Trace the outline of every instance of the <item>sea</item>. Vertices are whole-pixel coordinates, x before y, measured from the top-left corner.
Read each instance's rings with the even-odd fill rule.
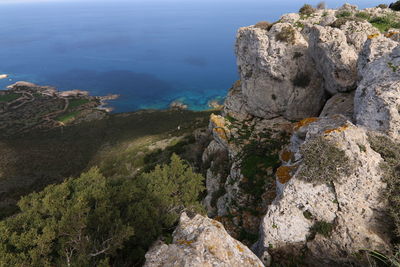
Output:
[[[209,102],[215,100],[222,101],[228,90],[238,78],[234,52],[235,35],[238,28],[243,26],[252,25],[260,21],[277,21],[282,13],[297,12],[304,2],[296,0],[47,0],[0,0],[0,74],[8,74],[9,78],[0,80],[0,89],[5,89],[8,85],[21,80],[55,87],[61,90],[81,89],[89,91],[91,95],[101,95],[118,94],[119,98],[108,103],[114,108],[114,112],[127,112],[142,109],[166,109],[172,101],[180,101],[186,104],[193,110],[209,109]],[[375,6],[383,2],[372,0],[355,0],[351,2],[362,8]],[[341,6],[345,1],[327,0],[326,5],[333,8]],[[306,1],[314,5],[320,1]]]

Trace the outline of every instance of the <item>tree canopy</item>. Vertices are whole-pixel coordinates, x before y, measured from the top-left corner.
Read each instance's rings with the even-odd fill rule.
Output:
[[[50,185],[40,192],[31,194],[21,199],[18,204],[21,211],[16,215],[0,222],[0,266],[101,266],[116,265],[115,263],[139,262],[143,259],[144,253],[151,244],[163,233],[172,229],[183,209],[200,210],[199,195],[204,189],[202,176],[196,173],[182,160],[178,156],[172,155],[170,164],[158,166],[152,171],[133,178],[122,177],[114,178],[107,178],[102,175],[98,168],[93,168],[76,179],[71,178],[58,185]]]

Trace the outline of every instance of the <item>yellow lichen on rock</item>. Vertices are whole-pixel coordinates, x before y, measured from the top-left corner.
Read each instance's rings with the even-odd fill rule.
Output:
[[[229,131],[226,126],[228,126],[225,124],[229,123],[221,116],[213,114],[211,114],[210,119],[210,121],[213,127],[213,131],[222,139],[226,141],[227,139],[228,141],[227,131]]]
[[[294,129],[295,130],[297,130],[304,126],[306,126],[318,120],[318,118],[314,117],[309,117],[311,118],[306,118],[296,123],[295,122]]]
[[[346,130],[349,126],[346,124],[338,128],[330,129],[324,131],[325,135],[327,135],[331,133],[336,132],[338,133]]]
[[[236,246],[240,253],[241,251],[241,253],[244,252],[244,250],[242,246],[238,244],[237,246]]]
[[[214,128],[213,130],[217,133],[220,138],[226,140],[228,139],[226,133],[225,129],[223,128]]]
[[[222,116],[216,115],[213,113],[210,116],[210,120],[215,127],[225,127],[226,120],[225,122],[225,120]]]
[[[375,34],[368,35],[368,39],[373,39],[380,36],[380,34],[379,33],[375,33]]]
[[[190,246],[193,242],[194,243],[195,242],[191,240],[187,241],[189,240],[179,240],[178,239],[177,244]]]
[[[385,37],[390,38],[394,36],[395,35],[400,34],[400,32],[390,32],[388,33],[387,34],[386,32]]]
[[[294,167],[292,166],[281,166],[277,169],[276,174],[278,180],[281,184],[285,184],[292,178],[292,174],[291,173]]]

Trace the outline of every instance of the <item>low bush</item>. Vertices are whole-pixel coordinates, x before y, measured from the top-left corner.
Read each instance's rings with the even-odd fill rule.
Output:
[[[344,151],[339,148],[328,140],[323,137],[317,137],[308,141],[301,146],[300,150],[303,157],[303,165],[298,174],[298,178],[315,184],[328,183],[339,180],[337,178],[350,175],[354,167],[347,156]]]
[[[362,19],[369,20],[371,16],[366,12],[361,12],[363,11],[356,13],[355,16]]]
[[[376,7],[379,8],[385,9],[389,7],[388,6],[387,4],[380,4]]]
[[[400,11],[400,1],[396,1],[398,2],[391,3],[389,6],[389,8],[390,8],[395,11]]]
[[[308,16],[314,13],[315,13],[316,10],[310,5],[309,4],[305,4],[300,8],[299,13],[302,15]]]
[[[310,230],[310,232],[314,234],[314,235],[317,234],[323,235],[325,237],[329,237],[334,228],[334,224],[323,221],[317,221],[312,227]]]
[[[280,32],[276,34],[276,39],[279,41],[286,42],[292,44],[296,43],[295,42],[295,30],[293,27],[289,26],[286,26],[282,28]]]
[[[324,2],[319,2],[316,7],[318,9],[326,9],[326,3]]]
[[[400,22],[397,17],[397,16],[393,14],[389,14],[389,15],[379,17],[375,17],[369,20],[369,21],[371,24],[382,32],[385,32],[392,28],[400,28]]]
[[[270,30],[273,24],[266,21],[262,21],[257,23],[253,26],[256,28],[262,29],[268,31]]]
[[[342,11],[337,14],[336,15],[337,18],[350,17],[352,16],[352,13],[349,11],[345,11],[347,10],[343,11]]]
[[[239,186],[247,193],[251,195],[258,201],[262,200],[261,196],[269,190],[275,192],[275,175],[268,170],[276,170],[280,165],[279,153],[284,145],[288,143],[289,137],[286,133],[282,132],[279,136],[273,136],[273,132],[269,130],[264,131],[266,132],[260,133],[260,137],[266,138],[262,142],[258,140],[253,140],[244,146],[239,156],[241,160],[241,172],[246,179]],[[269,200],[273,201],[273,198]]]

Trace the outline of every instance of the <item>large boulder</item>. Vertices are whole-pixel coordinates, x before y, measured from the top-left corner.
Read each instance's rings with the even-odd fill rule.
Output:
[[[305,117],[318,115],[324,101],[324,91],[321,77],[315,70],[315,66],[312,59],[308,54],[308,43],[298,29],[289,23],[278,23],[273,25],[269,31],[252,26],[238,29],[236,48],[237,62],[241,79],[241,91],[247,103],[247,110],[250,114],[267,119],[282,116],[288,119],[300,119]]]
[[[351,93],[338,93],[331,97],[326,103],[323,109],[320,114],[320,117],[328,117],[336,114],[340,114],[351,120],[353,119],[354,107],[354,92],[349,92]]]
[[[367,127],[368,129],[382,132],[396,139],[400,139],[400,58],[400,45],[394,46],[395,42],[384,37],[371,40],[367,43],[363,54],[365,57],[360,60],[360,76],[362,79],[359,83],[355,97],[355,117],[357,124]],[[387,45],[379,44],[380,42]]]
[[[317,69],[324,79],[325,83],[325,90],[332,94],[339,92],[346,92],[356,89],[357,73],[356,65],[358,57],[355,48],[347,43],[347,37],[344,31],[336,28],[315,25],[308,29],[309,41],[309,50],[312,57],[316,63]]]
[[[173,243],[168,245],[161,242],[153,246],[147,253],[145,267],[240,267],[261,267],[265,265],[248,248],[238,241],[232,238],[225,230],[222,224],[217,221],[198,215],[191,218],[184,212],[181,216],[179,225],[173,233]]]
[[[371,149],[366,132],[363,128],[355,126],[344,117],[338,114],[330,118],[308,119],[298,124],[297,131],[292,137],[288,150],[293,156],[286,159],[277,174],[281,193],[272,204],[264,218],[260,230],[260,239],[256,247],[260,256],[268,252],[277,260],[284,262],[287,254],[301,255],[306,250],[306,256],[312,266],[335,266],[357,260],[353,256],[363,249],[375,250],[386,253],[390,250],[390,223],[387,218],[386,209],[387,202],[381,198],[382,191],[387,187],[382,177],[382,171],[379,166],[382,159],[380,155]]]

